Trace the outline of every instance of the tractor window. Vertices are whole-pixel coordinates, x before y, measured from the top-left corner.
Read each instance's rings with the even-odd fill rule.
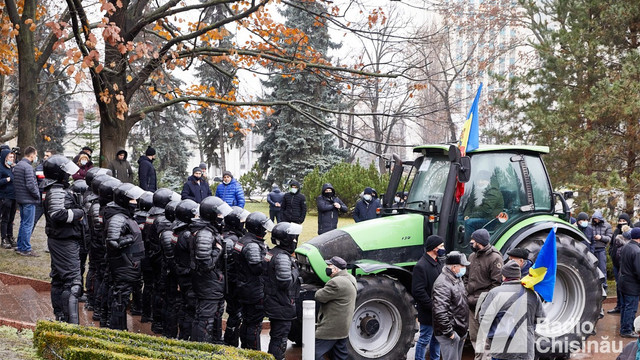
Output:
[[[514,221],[522,215],[521,206],[528,204],[523,179],[523,175],[518,162],[511,162],[512,153],[480,153],[471,155],[471,179],[465,186],[465,192],[461,199],[458,211],[458,232],[455,250],[470,252],[468,245],[471,235],[476,229],[485,228],[492,234],[498,229]]]
[[[552,197],[551,188],[545,168],[540,157],[527,155],[525,157],[525,161],[530,174],[532,189],[534,200],[534,206],[535,210],[543,210],[550,211],[552,204]]]
[[[405,208],[410,209],[419,210],[424,209],[424,205],[430,200],[434,200],[438,211],[441,207],[447,178],[449,171],[450,162],[446,156],[425,156],[421,162],[416,164],[418,171],[414,177],[411,189]]]

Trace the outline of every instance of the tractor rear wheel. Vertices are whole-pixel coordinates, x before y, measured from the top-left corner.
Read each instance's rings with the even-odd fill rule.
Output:
[[[418,328],[416,319],[417,314],[412,297],[401,283],[391,278],[384,276],[363,276],[358,279],[358,291],[355,310],[352,320],[349,333],[349,349],[351,357],[356,360],[377,358],[394,359],[405,359],[408,351],[414,344],[414,338]]]
[[[546,315],[546,322],[538,325],[536,329],[537,344],[536,348],[537,354],[542,358],[551,358],[567,356],[571,353],[580,349],[583,340],[595,333],[595,327],[599,317],[603,299],[606,295],[603,289],[604,274],[598,269],[598,261],[583,242],[568,235],[557,233],[557,275],[553,301],[543,305]],[[518,246],[526,248],[533,254],[537,254],[543,244],[547,233],[538,233],[520,242]]]

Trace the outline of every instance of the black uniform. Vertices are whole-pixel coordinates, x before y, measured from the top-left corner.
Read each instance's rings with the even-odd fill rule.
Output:
[[[263,284],[261,280],[261,276],[264,268],[264,258],[267,252],[267,248],[263,238],[259,238],[255,235],[251,233],[246,233],[234,246],[234,261],[237,265],[238,300],[242,306],[242,312],[243,318],[240,330],[240,337],[242,348],[260,350],[260,335],[262,327],[262,319],[264,318],[263,293]]]
[[[142,291],[143,287],[143,278],[142,275],[140,279],[137,283],[133,284],[131,310],[131,315],[142,315],[141,322],[146,322],[150,321],[150,305],[145,309],[143,305],[143,295]],[[137,210],[134,213],[133,218],[139,228],[143,245],[147,243],[144,237],[147,233],[142,233],[146,224],[147,215],[148,215],[147,211]],[[150,271],[149,263],[145,252],[140,264],[141,268],[141,274]]]
[[[111,277],[113,282],[111,308],[110,328],[127,330],[126,311],[133,288],[141,281],[141,261],[144,256],[144,247],[139,226],[133,218],[131,210],[110,202],[104,210],[105,230],[105,240],[107,247],[107,256]]]
[[[226,311],[228,315],[224,337],[224,344],[236,347],[239,345],[239,333],[242,320],[242,307],[238,300],[237,287],[237,265],[233,260],[232,252],[235,245],[239,239],[245,233],[230,230],[223,233],[225,247],[223,255],[223,259],[225,263],[226,275],[226,289],[225,293]]]
[[[153,207],[149,212],[143,232],[143,239],[145,242],[145,257],[148,262],[143,268],[143,280],[144,284],[143,293],[143,318],[149,310],[150,311],[152,323],[152,332],[162,334],[162,313],[164,298],[164,287],[162,273],[162,246],[160,242],[157,219],[164,216],[164,208]],[[167,225],[160,225],[165,229],[170,227],[170,223]]]
[[[180,233],[186,229],[187,224],[178,220],[171,222],[164,217],[160,217],[155,221],[158,222],[157,228],[159,232],[159,239],[162,245],[163,265],[164,291],[165,295],[163,311],[163,335],[169,338],[178,338],[178,331],[179,317],[182,311],[182,299],[178,287],[178,278],[175,260],[175,247]]]
[[[201,221],[195,221],[191,225],[192,232],[191,245],[192,264],[194,264],[193,274],[193,289],[197,300],[195,321],[192,334],[192,340],[197,341],[215,343],[222,343],[222,336],[221,321],[224,310],[224,263],[223,259],[224,247],[223,241],[215,227],[207,222]]]
[[[175,262],[178,283],[180,291],[181,302],[181,310],[179,316],[179,324],[180,330],[179,335],[179,339],[186,340],[190,340],[192,333],[192,327],[195,316],[196,300],[192,285],[191,257],[190,252],[190,243],[191,233],[190,224],[189,224],[177,234],[177,241],[174,248]]]
[[[297,263],[291,252],[280,247],[276,246],[266,254],[265,258],[266,266],[266,271],[264,275],[264,291],[265,295],[264,304],[265,312],[270,321],[271,326],[268,352],[273,355],[278,360],[284,360],[287,343],[287,339],[291,326],[292,322],[296,317],[296,312],[295,301],[300,288],[299,272]]]
[[[98,274],[98,270],[97,266],[100,260],[95,258],[96,255],[93,249],[94,238],[96,237],[93,225],[93,217],[91,213],[91,207],[98,199],[98,195],[93,193],[90,189],[84,194],[83,203],[83,207],[85,214],[85,220],[87,225],[85,229],[85,236],[86,246],[88,253],[89,263],[85,287],[86,288],[87,302],[85,305],[85,309],[92,311],[97,307],[96,302],[99,286],[97,278]]]
[[[57,320],[78,324],[78,299],[82,294],[82,283],[80,271],[80,241],[84,238],[82,221],[84,214],[81,202],[67,188],[67,183],[57,182],[45,187],[42,196],[46,222],[45,231],[47,235],[51,259],[51,299],[54,312]]]

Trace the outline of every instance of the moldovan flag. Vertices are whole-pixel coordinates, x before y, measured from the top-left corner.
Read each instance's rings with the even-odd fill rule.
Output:
[[[556,233],[557,228],[555,225],[550,232],[543,245],[534,264],[529,271],[529,275],[525,276],[521,281],[522,285],[527,288],[532,289],[538,293],[546,302],[552,302],[556,280],[557,262]]]
[[[479,131],[478,106],[482,88],[482,82],[479,87],[463,127],[459,143],[459,148],[462,156],[465,156],[467,152],[473,151],[479,147]],[[458,182],[457,184],[455,198],[458,203],[464,193],[464,183]]]

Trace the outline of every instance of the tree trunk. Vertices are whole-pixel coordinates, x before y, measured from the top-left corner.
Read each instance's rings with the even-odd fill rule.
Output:
[[[129,132],[131,128],[126,121],[116,121],[110,126],[107,121],[100,121],[100,150],[99,163],[101,167],[105,167],[114,159],[119,148],[125,147]],[[102,113],[107,110],[103,107],[100,107],[100,115],[101,119],[106,119],[110,115]],[[131,162],[135,161],[133,153],[128,160]]]
[[[220,125],[220,129],[219,133],[220,137],[220,167],[221,171],[227,171],[226,164],[225,148],[226,144],[226,137],[227,135],[223,127],[221,122]]]
[[[24,3],[23,13],[21,19],[19,33],[16,40],[18,48],[19,82],[19,99],[18,122],[18,145],[23,149],[29,146],[35,146],[36,111],[38,95],[38,89],[37,85],[38,75],[41,69],[37,69],[34,51],[35,47],[34,32],[30,30],[30,25],[23,23],[28,19],[35,21],[36,4],[36,0],[26,0]]]

